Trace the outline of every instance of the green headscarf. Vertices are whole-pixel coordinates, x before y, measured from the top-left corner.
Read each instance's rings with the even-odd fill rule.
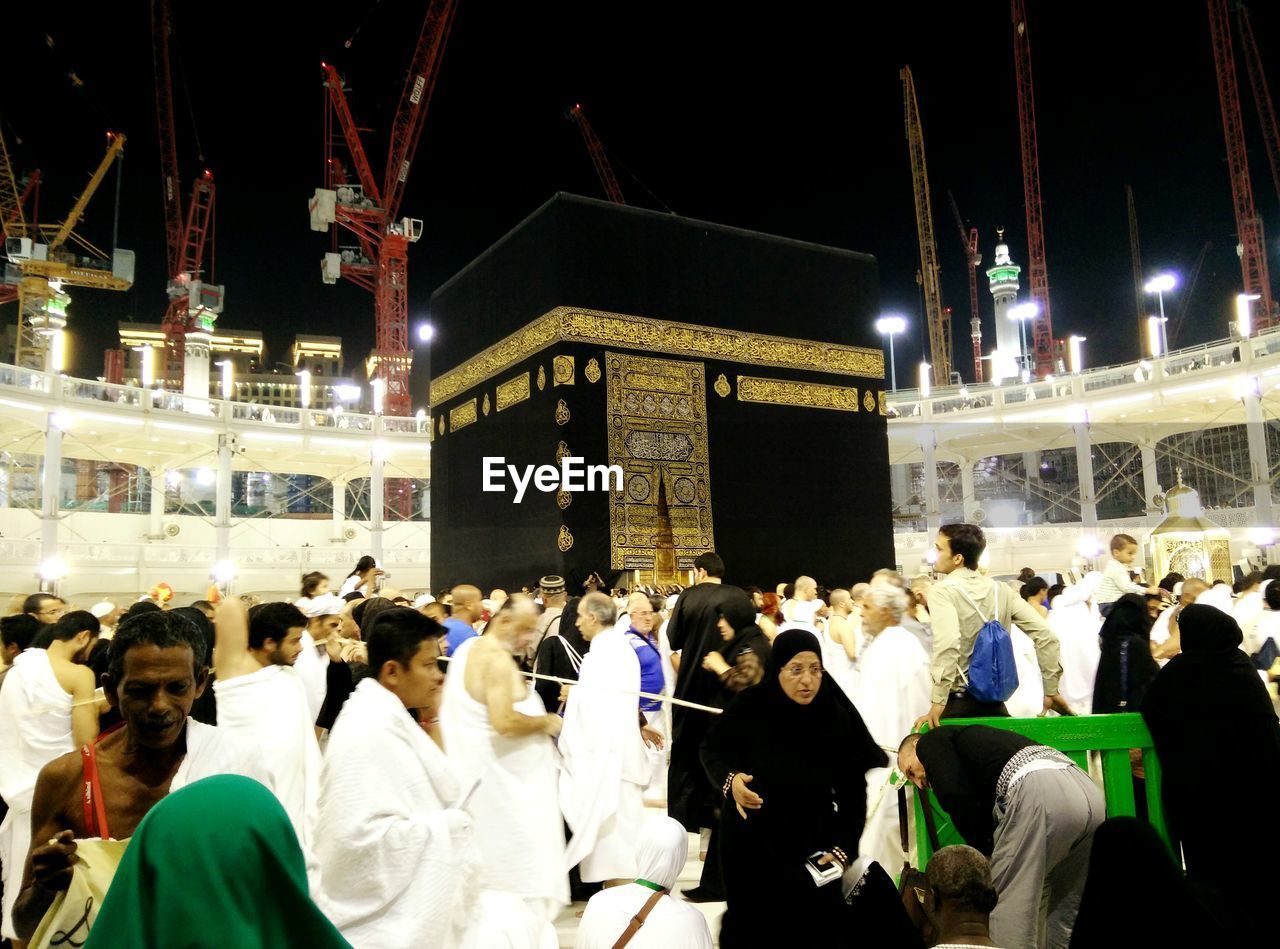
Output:
[[[309,949],[351,948],[310,898],[303,856],[289,818],[275,797],[260,783],[238,775],[219,775],[195,782],[156,803],[138,827],[119,866],[86,945],[87,949],[146,946],[158,949],[219,946],[253,949],[259,947],[305,946]]]

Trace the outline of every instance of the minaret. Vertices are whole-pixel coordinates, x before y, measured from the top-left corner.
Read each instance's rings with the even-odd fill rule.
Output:
[[[1009,315],[1009,311],[1016,305],[1021,267],[1011,262],[1008,246],[1003,237],[1004,229],[998,228],[993,267],[986,271],[990,291],[994,298],[996,337],[996,351],[993,355],[992,377],[1011,378],[1018,376],[1019,359],[1022,355],[1019,326]]]

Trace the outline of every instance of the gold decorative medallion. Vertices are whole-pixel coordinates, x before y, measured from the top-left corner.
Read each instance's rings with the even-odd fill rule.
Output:
[[[451,431],[455,432],[477,421],[477,400],[472,398],[450,409],[449,414],[449,427]]]
[[[567,509],[572,502],[572,494],[564,490],[558,490],[556,493],[556,499],[558,507],[562,510]]]
[[[568,423],[571,417],[570,411],[565,401],[561,399],[558,400],[555,412],[555,419],[558,425],[562,426]]]
[[[856,388],[745,376],[738,376],[737,387],[738,401],[830,409],[853,412],[860,411]]]
[[[590,358],[584,370],[584,374],[590,383],[597,383],[601,377],[601,372],[599,362],[594,358]]]
[[[483,398],[482,405],[482,414],[487,417],[490,412],[491,407],[489,394],[486,392]]]
[[[879,414],[883,416],[887,415],[887,409],[886,394],[884,390],[878,390],[878,408]]]
[[[867,389],[865,392],[863,399],[863,404],[864,408],[867,412],[871,412],[875,411],[876,405],[876,399],[871,390]]]
[[[725,374],[721,373],[718,377],[714,385],[715,392],[722,398],[727,397],[731,391],[731,387]]]
[[[557,540],[558,549],[562,552],[567,552],[573,547],[574,541],[573,536],[565,525],[561,524]]]
[[[563,440],[558,443],[555,455],[556,463],[558,465],[562,462],[564,458],[570,456],[571,453],[569,448]]]
[[[609,464],[622,466],[624,490],[610,494],[611,568],[653,570],[657,576],[674,578],[698,555],[714,547],[709,480],[709,451],[706,421],[705,378],[703,363],[605,353],[609,439]]]
[[[569,355],[558,355],[553,358],[553,383],[556,386],[575,384],[575,366],[574,357]]]
[[[527,371],[499,384],[496,388],[496,407],[499,412],[530,398],[530,377]]]
[[[446,429],[446,422],[445,417],[443,414],[439,417],[438,426],[439,435],[444,436]]]
[[[885,378],[884,354],[881,350],[766,335],[596,311],[558,307],[431,382],[431,402],[438,405],[505,371],[557,342],[624,347],[628,349],[695,359],[714,359],[746,365],[811,370],[820,366],[823,372],[881,380]],[[545,371],[540,371],[540,389],[545,387]]]
[[[537,388],[542,392],[546,386],[546,374],[544,366],[540,365],[537,374]]]

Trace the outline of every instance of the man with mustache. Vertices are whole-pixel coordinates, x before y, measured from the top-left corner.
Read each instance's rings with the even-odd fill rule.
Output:
[[[206,686],[208,646],[198,628],[186,616],[153,610],[122,621],[114,637],[104,687],[108,703],[119,711],[124,722],[77,750],[54,759],[39,772],[32,800],[32,842],[13,916],[18,938],[29,939],[57,894],[70,885],[78,838],[129,838],[148,811],[169,792],[212,774],[237,773],[260,780],[266,776],[255,749],[233,745],[218,729],[189,719],[190,707]]]

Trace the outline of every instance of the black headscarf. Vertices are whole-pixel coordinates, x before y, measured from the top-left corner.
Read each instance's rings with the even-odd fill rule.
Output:
[[[1166,846],[1149,823],[1130,817],[1118,817],[1103,821],[1094,834],[1086,883],[1071,936],[1071,946],[1086,949],[1104,946],[1167,945],[1189,945],[1222,943],[1226,931],[1174,863]],[[1135,912],[1136,907],[1160,907],[1156,912]],[[1227,939],[1226,945],[1241,944]]]
[[[770,653],[768,641],[762,630],[756,625],[756,611],[750,599],[744,592],[739,596],[733,596],[720,605],[720,616],[727,621],[734,631],[734,637],[717,650],[731,664],[735,661],[735,657],[745,649],[750,649],[758,653],[763,661],[767,661]]]
[[[1164,802],[1171,829],[1181,839],[1189,880],[1216,889],[1227,902],[1231,912],[1253,920],[1262,933],[1271,925],[1269,903],[1256,895],[1280,891],[1280,861],[1258,858],[1246,823],[1238,812],[1215,806],[1222,793],[1222,770],[1224,763],[1241,769],[1241,781],[1265,799],[1280,787],[1280,727],[1268,693],[1250,660],[1239,647],[1243,638],[1235,619],[1215,607],[1195,603],[1184,608],[1179,617],[1182,651],[1163,668],[1148,691],[1141,712],[1149,728],[1164,771]],[[1249,881],[1247,891],[1238,884],[1246,867]]]
[[[1150,685],[1160,669],[1151,654],[1149,633],[1152,623],[1144,598],[1136,594],[1127,594],[1116,602],[1101,628],[1101,654],[1095,679],[1092,712],[1098,714],[1136,711],[1140,709]]]

